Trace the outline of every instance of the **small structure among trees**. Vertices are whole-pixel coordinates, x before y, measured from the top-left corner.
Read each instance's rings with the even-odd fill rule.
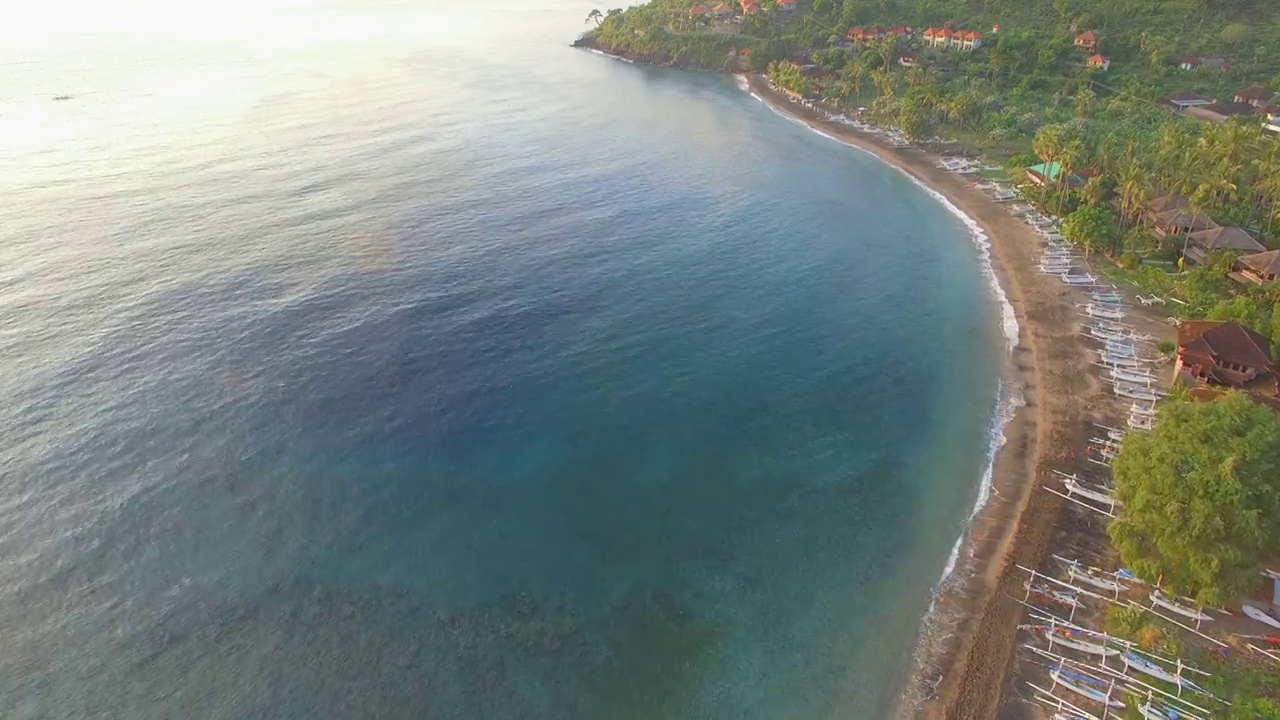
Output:
[[[1233,276],[1239,275],[1238,279],[1262,285],[1270,284],[1280,277],[1280,250],[1272,250],[1243,256],[1237,259],[1237,271]]]
[[[1100,38],[1097,32],[1093,30],[1089,30],[1076,36],[1074,40],[1074,47],[1081,52],[1093,53],[1097,52]]]
[[[1272,358],[1269,340],[1258,333],[1235,322],[1203,321],[1187,321],[1179,327],[1175,374],[1194,382],[1239,389],[1259,390],[1274,395],[1277,381],[1277,369]]]

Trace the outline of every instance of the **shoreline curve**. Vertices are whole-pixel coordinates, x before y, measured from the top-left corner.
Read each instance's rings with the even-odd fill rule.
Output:
[[[1039,566],[1048,549],[1062,502],[1053,494],[1035,492],[1051,464],[1068,452],[1082,431],[1082,411],[1100,388],[1087,374],[1088,361],[1075,337],[1077,327],[1070,302],[1073,291],[1034,271],[1039,242],[1032,229],[959,177],[934,166],[935,156],[918,149],[898,149],[797,106],[771,89],[761,75],[737,76],[740,86],[774,111],[836,141],[866,152],[905,174],[966,223],[992,277],[1008,348],[999,398],[992,422],[991,463],[965,530],[957,542],[918,635],[913,671],[902,693],[895,718],[990,720],[996,717],[1014,673],[1017,625],[1023,610],[1008,592],[1019,585],[1014,565]]]

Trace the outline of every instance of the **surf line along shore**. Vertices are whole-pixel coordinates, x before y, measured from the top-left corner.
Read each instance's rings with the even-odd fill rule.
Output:
[[[897,717],[956,720],[986,720],[996,717],[1015,662],[1017,625],[1022,615],[1021,580],[1014,565],[1038,567],[1048,551],[1062,502],[1055,494],[1036,491],[1052,469],[1075,465],[1074,449],[1083,444],[1089,406],[1110,401],[1100,383],[1092,379],[1085,350],[1079,342],[1075,302],[1082,300],[1081,293],[1037,272],[1038,239],[1029,226],[959,177],[935,166],[936,156],[914,148],[892,148],[876,137],[828,120],[772,90],[762,75],[746,76],[749,91],[779,112],[825,134],[870,153],[937,192],[975,221],[987,235],[996,277],[1015,312],[1020,336],[1008,359],[1003,380],[1004,388],[1019,393],[1023,400],[1003,429],[1005,442],[994,457],[991,498],[970,523],[957,566],[942,586],[918,646],[914,677],[907,685]]]

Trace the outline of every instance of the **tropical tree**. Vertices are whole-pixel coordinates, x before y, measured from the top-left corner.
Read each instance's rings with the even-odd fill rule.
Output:
[[[1108,531],[1124,563],[1143,579],[1159,583],[1211,606],[1243,596],[1257,583],[1261,563],[1280,537],[1280,416],[1233,390],[1214,402],[1169,401],[1163,404],[1153,431],[1130,434],[1112,466],[1119,508]]]
[[[1116,189],[1121,212],[1121,225],[1125,227],[1132,225],[1150,199],[1150,188],[1146,181],[1146,174],[1137,163],[1130,163],[1123,166]]]
[[[603,19],[603,15],[599,9],[592,9],[588,14],[586,18],[586,22],[594,21],[598,27]]]
[[[1046,125],[1037,132],[1033,141],[1033,149],[1036,154],[1044,163],[1051,165],[1059,160],[1064,146],[1063,137],[1063,128],[1059,125]],[[1045,205],[1050,178],[1046,176],[1042,185],[1041,207]]]
[[[1087,256],[1091,251],[1098,249],[1110,250],[1116,245],[1117,231],[1111,213],[1103,207],[1083,206],[1072,212],[1063,219],[1061,230],[1064,237],[1084,248]]]

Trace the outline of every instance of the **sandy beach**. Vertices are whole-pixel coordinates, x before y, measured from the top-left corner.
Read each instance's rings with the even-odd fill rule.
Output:
[[[1037,272],[1038,240],[1032,228],[1002,205],[970,186],[969,180],[935,166],[938,157],[915,148],[892,148],[880,138],[828,120],[772,91],[762,75],[747,78],[751,92],[783,113],[875,155],[932,188],[976,221],[989,237],[991,257],[1001,286],[1015,311],[1020,329],[1019,341],[1008,359],[1005,388],[1020,393],[1024,400],[1004,429],[1007,441],[995,458],[992,497],[971,525],[959,565],[942,590],[919,647],[916,678],[908,685],[899,717],[987,720],[996,717],[1028,717],[1028,706],[1001,702],[1017,675],[1015,659],[1017,627],[1024,609],[1014,598],[1021,596],[1023,579],[1014,566],[1039,567],[1051,549],[1063,500],[1054,494],[1037,490],[1054,469],[1075,472],[1092,422],[1116,418],[1118,403],[1089,371],[1091,362],[1078,335],[1080,325],[1075,306],[1084,294]]]

